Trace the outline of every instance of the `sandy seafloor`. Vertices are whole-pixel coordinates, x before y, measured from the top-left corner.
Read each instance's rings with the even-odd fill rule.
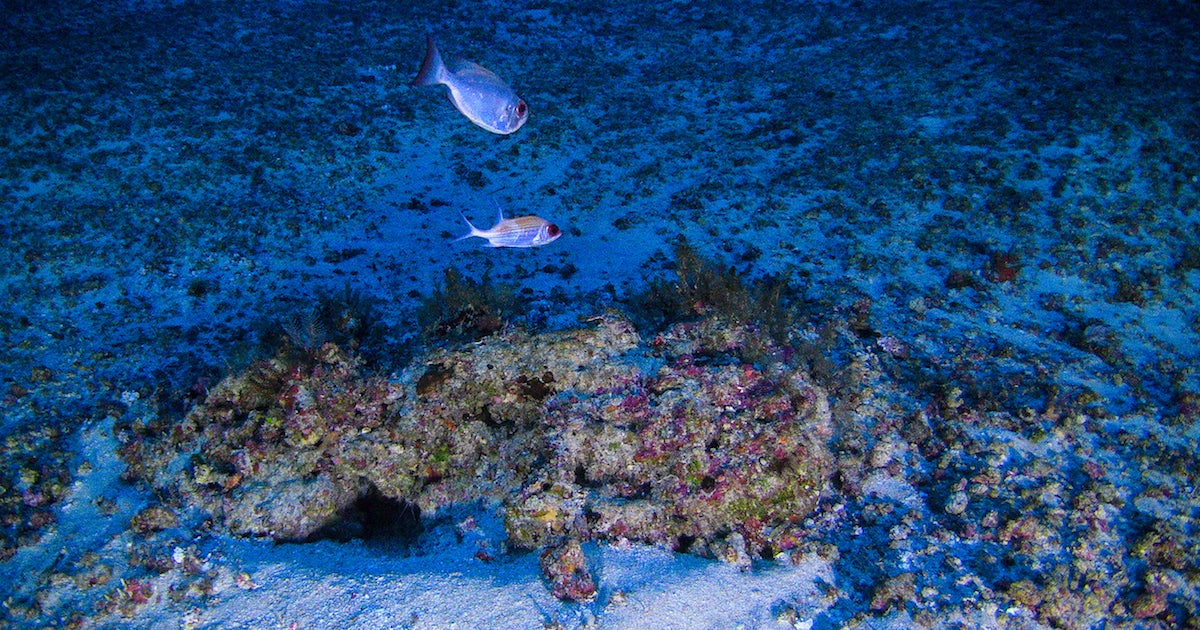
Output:
[[[1200,414],[1200,6],[1195,2],[888,1],[768,2],[100,2],[5,2],[0,27],[0,184],[2,401],[0,626],[485,628],[970,627],[1197,627],[1200,586],[1196,452]],[[274,328],[347,287],[373,299],[385,333],[375,354],[396,371],[419,352],[415,309],[448,268],[518,284],[532,311],[516,325],[538,330],[574,326],[666,274],[677,238],[753,277],[786,273],[809,326],[855,318],[860,349],[886,378],[862,436],[862,483],[833,485],[812,520],[813,538],[839,551],[741,566],[634,544],[588,543],[600,594],[591,603],[562,603],[551,596],[532,553],[481,563],[453,528],[472,511],[444,516],[411,545],[327,541],[281,546],[197,526],[144,535],[129,530],[130,517],[161,498],[121,479],[114,422],[133,414],[183,414],[208,384],[251,359]],[[531,106],[530,122],[510,138],[487,134],[454,111],[440,88],[409,88],[432,32],[447,55],[479,61],[509,81]],[[511,214],[536,213],[561,225],[565,237],[539,250],[492,250],[463,240],[460,213],[490,225],[494,200]],[[907,409],[952,410],[962,440],[929,457],[882,424]],[[146,545],[187,550],[212,577],[205,592],[173,592],[183,569],[146,563],[136,550]],[[1037,517],[987,522],[989,499]],[[479,509],[482,535],[504,536],[493,514]],[[128,585],[151,586],[142,602]]]

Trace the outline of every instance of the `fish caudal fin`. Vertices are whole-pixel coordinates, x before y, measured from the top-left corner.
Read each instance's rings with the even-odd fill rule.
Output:
[[[480,232],[460,210],[460,215],[468,227],[469,232],[455,239],[457,242],[474,236],[479,236]]]
[[[427,52],[421,68],[416,77],[410,85],[414,87],[434,85],[444,82],[444,76],[446,72],[446,67],[437,49],[432,36],[428,34],[426,38],[427,46]]]

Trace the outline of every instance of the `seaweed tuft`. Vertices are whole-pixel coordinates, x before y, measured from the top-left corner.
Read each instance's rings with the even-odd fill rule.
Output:
[[[316,308],[316,318],[327,334],[329,341],[358,353],[370,362],[375,352],[381,350],[384,328],[379,309],[377,299],[360,290],[354,288],[347,282],[342,291],[321,297]]]
[[[320,296],[315,305],[308,308],[299,308],[276,323],[267,335],[265,353],[278,354],[293,363],[313,364],[315,354],[328,342],[350,350],[372,365],[385,354],[385,328],[378,307],[378,300],[352,287],[347,283],[342,290]]]
[[[776,275],[749,280],[734,268],[703,256],[684,239],[675,246],[675,279],[657,278],[652,280],[644,291],[630,297],[626,303],[632,317],[643,329],[660,330],[672,324],[712,316],[734,325],[756,325],[776,342],[785,343],[790,328],[797,318],[796,309],[787,301],[790,294],[788,278]]]
[[[458,342],[478,340],[501,330],[509,320],[524,313],[523,302],[518,298],[516,287],[509,284],[492,282],[486,274],[478,280],[465,276],[455,268],[446,268],[442,284],[434,287],[432,294],[423,300],[416,315],[424,339]]]

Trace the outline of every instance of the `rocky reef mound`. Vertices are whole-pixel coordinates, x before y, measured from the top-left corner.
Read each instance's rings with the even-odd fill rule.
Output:
[[[539,334],[511,330],[466,347],[430,351],[398,375],[368,374],[360,360],[331,343],[303,352],[290,347],[223,380],[174,427],[141,431],[122,449],[131,474],[207,513],[231,533],[295,542],[325,535],[367,533],[404,513],[430,515],[453,504],[478,501],[493,503],[504,515],[509,547],[543,550],[543,565],[559,597],[585,600],[595,591],[577,550],[581,540],[638,541],[725,559],[770,556],[795,544],[802,520],[814,510],[832,472],[830,409],[826,392],[804,371],[758,345],[754,363],[739,356],[754,330],[713,319],[677,325],[645,341],[626,318],[609,312],[577,330]]]

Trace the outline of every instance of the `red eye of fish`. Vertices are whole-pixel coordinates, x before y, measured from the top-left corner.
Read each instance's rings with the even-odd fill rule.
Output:
[[[547,228],[547,234],[552,237],[558,236],[561,232],[557,225],[553,224],[549,224]]]
[[[519,117],[522,117],[526,115],[528,110],[527,104],[522,100],[518,100],[516,107],[516,112]]]

